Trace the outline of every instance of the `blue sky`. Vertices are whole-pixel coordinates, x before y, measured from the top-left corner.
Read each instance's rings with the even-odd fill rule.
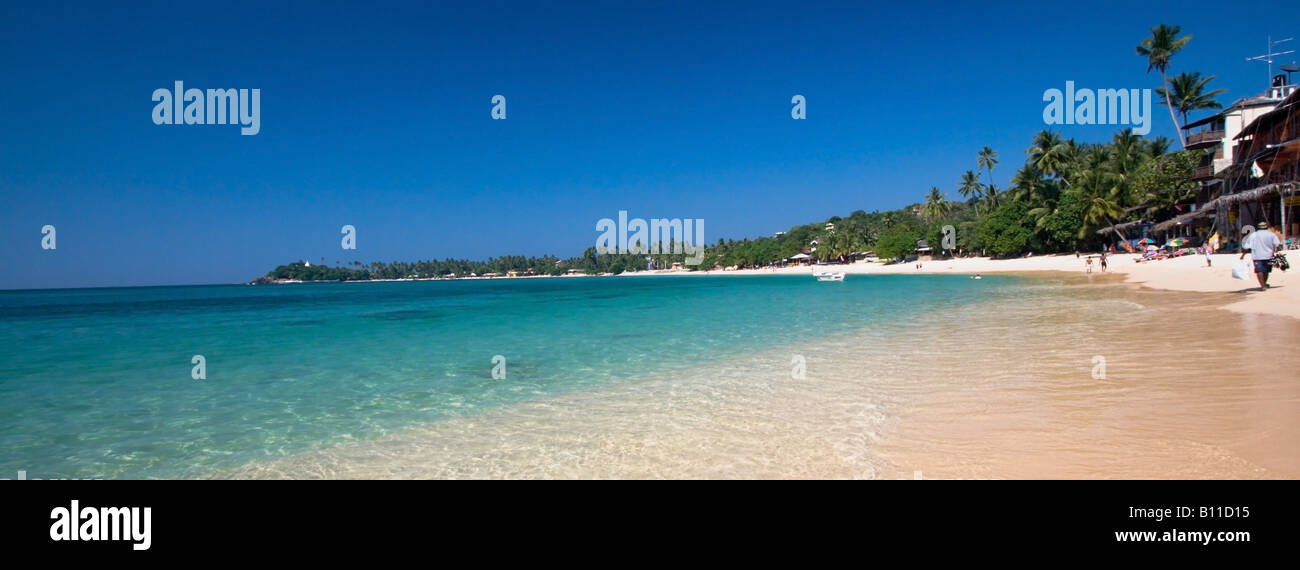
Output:
[[[627,209],[633,217],[703,218],[707,241],[763,235],[854,210],[892,209],[918,200],[933,185],[956,197],[957,180],[984,144],[999,150],[1002,163],[992,177],[1003,188],[1042,121],[1043,92],[1072,80],[1081,88],[1141,88],[1159,85],[1132,48],[1158,23],[1178,24],[1195,37],[1172,68],[1215,74],[1225,103],[1265,88],[1265,65],[1244,60],[1264,51],[1265,37],[1300,34],[1266,9],[1222,9],[1220,3],[1029,3],[996,7],[964,2],[866,4],[861,2],[367,3],[42,3],[5,1],[0,26],[0,201],[0,289],[242,282],[290,260],[383,261],[518,254],[571,256],[594,244],[596,221]],[[242,137],[237,126],[154,125],[151,93],[178,80],[197,88],[260,88],[261,133]],[[1065,126],[1062,134],[1090,141],[1106,140],[1116,126]],[[1153,135],[1175,136],[1166,111],[1155,106]],[[358,250],[342,251],[340,228],[349,223],[358,229]],[[506,95],[508,119],[492,121],[490,98]],[[790,119],[792,95],[807,97],[807,120]],[[41,250],[41,226],[57,227],[57,250]]]

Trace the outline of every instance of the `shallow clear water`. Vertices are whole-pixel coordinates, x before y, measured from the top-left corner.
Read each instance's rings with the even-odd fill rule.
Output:
[[[949,310],[1000,295],[1014,295],[1020,277],[988,276],[977,282],[962,276],[852,276],[844,283],[818,283],[808,276],[647,278],[643,277],[141,288],[0,292],[0,476],[12,477],[21,469],[30,478],[164,478],[202,476],[354,441],[375,440],[406,428],[487,413],[505,414],[534,405],[723,362],[743,371],[746,356],[874,327],[899,326],[927,312]],[[191,379],[193,355],[206,357],[206,380]],[[492,379],[493,355],[505,356],[505,380]],[[764,364],[789,376],[790,356],[782,362]]]

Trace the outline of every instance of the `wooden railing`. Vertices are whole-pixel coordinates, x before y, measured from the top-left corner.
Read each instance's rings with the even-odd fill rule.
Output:
[[[1200,180],[1212,178],[1214,174],[1214,168],[1211,164],[1206,166],[1199,166],[1194,169],[1193,180]]]
[[[1187,143],[1189,146],[1209,142],[1217,142],[1222,140],[1226,134],[1224,130],[1212,130],[1192,134],[1188,136]]]

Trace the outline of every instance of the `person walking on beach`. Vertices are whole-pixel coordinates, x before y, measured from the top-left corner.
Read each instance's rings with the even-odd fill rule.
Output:
[[[1092,271],[1093,261],[1091,256],[1088,256],[1085,261],[1086,273],[1090,274]]]
[[[1107,256],[1104,249],[1100,255],[1100,268],[1102,273],[1106,272],[1107,268]]]
[[[1266,221],[1260,221],[1258,230],[1251,233],[1247,227],[1242,229],[1243,234],[1249,234],[1244,237],[1241,245],[1242,249],[1239,259],[1243,259],[1247,251],[1251,254],[1254,265],[1254,271],[1262,291],[1270,287],[1267,283],[1272,267],[1271,263],[1276,250],[1280,245],[1280,241],[1276,234],[1270,231]]]

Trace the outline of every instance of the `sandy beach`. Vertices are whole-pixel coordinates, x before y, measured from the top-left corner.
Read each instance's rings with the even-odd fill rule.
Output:
[[[1253,277],[1248,280],[1233,279],[1230,268],[1238,258],[1238,254],[1213,254],[1211,266],[1207,266],[1204,255],[1190,255],[1172,259],[1138,262],[1133,254],[1109,255],[1107,273],[1102,273],[1095,253],[1077,256],[1073,254],[1037,256],[1011,259],[992,259],[984,256],[924,262],[918,270],[916,263],[885,264],[864,262],[841,265],[810,266],[726,271],[698,271],[674,270],[644,271],[626,275],[746,275],[809,274],[822,271],[844,272],[850,275],[893,274],[974,274],[1049,272],[1060,272],[1078,275],[1087,275],[1085,259],[1093,255],[1092,275],[1118,274],[1125,276],[1125,282],[1162,290],[1214,293],[1236,293],[1241,298],[1225,304],[1220,308],[1243,313],[1271,314],[1300,319],[1300,286],[1288,287],[1288,273],[1274,269],[1269,279],[1270,290],[1260,291]]]
[[[1130,256],[1112,256],[1108,274],[1083,272],[1084,259],[1061,255],[1009,260],[970,259],[890,266],[863,263],[833,267],[856,275],[879,274],[895,282],[909,279],[901,274],[987,274],[988,294],[978,302],[917,309],[907,319],[854,327],[846,332],[719,358],[705,366],[676,367],[636,378],[399,430],[374,440],[351,442],[214,473],[219,478],[567,478],[1106,479],[1293,479],[1300,476],[1294,442],[1300,435],[1300,383],[1294,382],[1300,354],[1290,348],[1300,331],[1295,298],[1284,273],[1274,272],[1275,289],[1260,292],[1229,275],[1234,255],[1217,255],[1210,269],[1202,256],[1135,264]],[[810,275],[811,267],[710,273],[717,276]],[[807,361],[807,378],[791,379],[792,354]],[[917,279],[918,288],[944,281],[968,290],[983,288],[962,280]],[[999,272],[1025,277],[1010,289],[998,289]],[[1261,360],[1256,339],[1272,339],[1278,348]],[[819,319],[861,321],[845,314],[819,311]],[[662,276],[700,276],[706,273],[663,271]],[[829,283],[810,288],[834,293],[841,284]]]

